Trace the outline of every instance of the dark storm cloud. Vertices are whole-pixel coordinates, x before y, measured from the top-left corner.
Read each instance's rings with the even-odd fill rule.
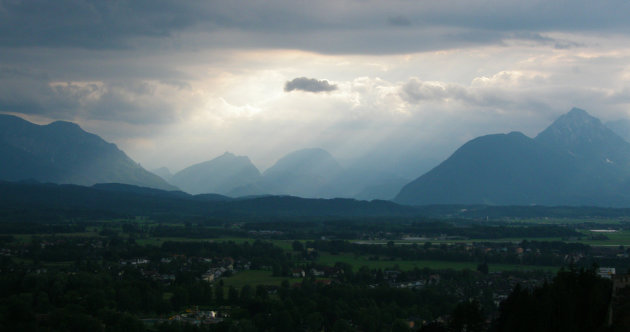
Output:
[[[131,37],[164,37],[190,26],[198,19],[194,9],[182,2],[140,0],[136,1],[118,1],[58,0],[54,1],[40,0],[27,1],[2,1],[0,13],[0,43],[6,46],[30,46],[63,47],[67,46],[102,49],[127,47]]]
[[[331,84],[326,80],[318,80],[313,78],[299,77],[285,83],[284,91],[289,92],[296,90],[316,93],[323,92],[328,92],[336,90],[338,86]]]
[[[241,48],[263,47],[296,48],[325,53],[361,53],[380,54],[441,49],[478,44],[496,43],[508,38],[520,38],[537,41],[536,34],[557,31],[566,32],[609,31],[627,34],[630,23],[626,16],[630,9],[630,2],[618,0],[604,2],[580,1],[475,1],[449,0],[436,2],[378,1],[322,1],[306,3],[291,1],[267,1],[263,3],[242,0],[199,2],[155,0],[102,1],[92,0],[28,0],[0,0],[0,47],[74,47],[92,49],[146,48],[150,40],[158,43],[161,49],[234,47]],[[408,27],[409,33],[400,34],[400,26]],[[561,42],[557,45],[564,48],[571,43]],[[191,38],[186,42],[182,42],[183,35]]]

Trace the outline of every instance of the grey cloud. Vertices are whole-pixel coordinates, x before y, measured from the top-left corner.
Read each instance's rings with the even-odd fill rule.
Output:
[[[179,1],[152,1],[146,0],[120,1],[61,0],[57,1],[33,0],[31,1],[2,1],[0,16],[0,43],[6,46],[74,47],[104,49],[115,49],[131,47],[131,39],[138,37],[164,37],[191,26],[200,19],[194,7]]]
[[[545,89],[530,89],[508,88],[497,85],[479,88],[450,83],[444,83],[424,82],[416,78],[412,78],[400,87],[400,96],[408,103],[412,105],[420,105],[424,103],[433,102],[444,104],[453,103],[458,106],[453,107],[463,107],[487,109],[517,110],[524,109],[540,111],[549,110],[553,101],[549,97],[561,92],[559,91],[548,91]]]
[[[557,49],[569,49],[577,47],[581,47],[586,46],[582,43],[581,43],[570,41],[561,40],[558,40],[554,41],[554,48]]]
[[[407,17],[400,15],[397,16],[389,17],[387,21],[388,23],[389,24],[393,26],[399,26],[403,27],[412,25],[411,24],[411,22]]]
[[[506,82],[497,82],[491,85],[479,87],[440,82],[426,82],[416,78],[412,78],[399,87],[399,97],[413,107],[420,107],[424,104],[456,109],[461,108],[472,110],[496,110],[514,112],[526,110],[531,113],[552,115],[547,120],[551,121],[558,115],[557,110],[565,111],[572,105],[580,105],[588,109],[616,109],[625,106],[630,98],[630,89],[623,89],[611,93],[607,90],[597,89],[581,86],[559,86],[551,87],[547,84],[538,84],[540,79],[533,77],[524,83],[511,86]]]
[[[323,92],[328,92],[336,90],[338,88],[337,85],[331,84],[326,80],[318,80],[313,78],[299,77],[285,83],[284,91],[289,92],[296,90],[316,93]]]
[[[451,99],[458,100],[469,100],[472,98],[466,89],[461,86],[453,84],[440,84],[428,82],[424,82],[418,79],[412,78],[400,88],[402,97],[409,102],[414,103],[418,103],[424,101],[443,101]]]
[[[109,82],[53,82],[23,73],[18,70],[13,70],[11,77],[0,77],[0,112],[14,112],[69,120],[84,118],[134,124],[155,124],[172,122],[177,114],[177,102],[169,100],[170,96],[157,94],[155,84],[161,84],[179,90],[188,88],[183,85],[174,85],[167,83],[149,83],[141,81]]]
[[[360,2],[344,1],[341,7],[338,0],[307,3],[277,0],[260,3],[243,0],[198,2],[159,0],[113,1],[83,0],[60,0],[0,1],[0,47],[72,47],[92,49],[142,49],[149,45],[164,50],[207,48],[228,46],[242,48],[262,47],[296,48],[325,53],[364,53],[377,54],[430,50],[500,42],[511,37],[549,43],[535,36],[554,31],[569,32],[607,31],[615,33],[627,33],[630,23],[626,16],[630,9],[630,2],[618,0],[604,2],[580,1],[546,1],[534,2],[512,1],[478,1],[448,0],[439,2],[377,1]],[[409,26],[410,33],[400,34],[401,26]],[[190,37],[189,43],[178,43],[185,36]],[[560,42],[557,47],[566,47],[570,42]],[[388,24],[382,25],[385,17]]]

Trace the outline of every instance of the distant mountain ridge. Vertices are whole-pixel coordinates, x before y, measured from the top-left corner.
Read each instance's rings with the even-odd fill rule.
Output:
[[[164,167],[160,167],[160,168],[149,170],[153,173],[157,175],[169,183],[173,176],[173,175],[168,168]]]
[[[114,145],[105,141],[98,136],[84,131],[76,124],[70,122],[60,121],[54,122],[47,125],[37,125],[15,116],[0,114],[0,156],[2,160],[0,164],[0,179],[9,181],[32,180],[42,182],[64,183],[84,185],[92,185],[98,183],[123,183],[168,190],[173,190],[177,189],[156,175],[145,170]]]
[[[557,120],[533,139],[519,133],[502,134],[483,136],[467,142],[445,161],[430,171],[405,186],[395,198],[398,203],[415,205],[438,204],[540,205],[573,205],[630,206],[630,144],[617,135],[584,110],[575,108]]]
[[[237,156],[231,153],[227,152],[222,155],[211,160],[196,164],[186,168],[178,172],[171,177],[170,182],[185,191],[192,194],[213,193],[225,195],[229,194],[237,188],[248,184],[258,182],[261,177],[259,170],[252,164],[248,157],[244,156]]]
[[[259,181],[241,186],[227,194],[234,197],[265,194],[278,195],[289,195],[307,198],[351,198],[365,200],[379,199],[388,200],[392,198],[408,180],[393,175],[375,171],[356,168],[347,169],[341,166],[329,152],[320,148],[308,148],[291,152],[280,159],[263,173]]]
[[[606,122],[605,125],[618,135],[628,142],[630,142],[630,119],[618,119],[620,120]]]
[[[250,220],[275,220],[286,218],[329,218],[336,219],[340,217],[360,218],[389,216],[408,217],[419,215],[417,208],[404,206],[388,201],[359,201],[351,199],[308,199],[290,196],[268,196],[233,199],[216,195],[192,195],[175,191],[166,191],[121,184],[101,184],[88,187],[82,186],[33,183],[20,183],[0,181],[0,210],[7,212],[0,216],[0,220],[23,220],[33,216],[39,218],[66,219],[78,217],[106,218],[136,216],[149,216],[153,218],[194,218],[244,218]]]
[[[211,160],[193,165],[177,173],[170,178],[170,183],[191,194],[212,193],[236,197],[247,197],[265,195],[288,195],[306,198],[353,198],[366,200],[377,199],[387,200],[392,198],[408,180],[388,174],[358,169],[344,169],[330,153],[320,148],[307,148],[291,152],[277,160],[273,165],[261,174],[246,156],[236,156],[228,152]],[[163,168],[155,171],[168,178],[168,171]]]
[[[271,167],[264,172],[261,184],[270,194],[281,195],[291,195],[309,198],[332,198],[337,196],[334,189],[334,179],[342,173],[343,169],[335,159],[327,151],[317,148],[310,148],[292,152],[281,158]]]

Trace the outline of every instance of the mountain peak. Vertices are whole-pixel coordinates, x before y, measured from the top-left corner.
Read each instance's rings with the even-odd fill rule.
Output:
[[[566,115],[574,117],[590,117],[590,113],[589,115],[588,112],[582,109],[575,107],[573,107]]]
[[[548,146],[570,151],[575,152],[574,150],[583,150],[585,146],[600,146],[603,144],[616,144],[622,139],[605,126],[604,126],[600,120],[592,116],[582,109],[574,108],[571,111],[561,116],[535,138],[539,142]]]
[[[214,193],[226,195],[236,188],[245,185],[258,181],[260,177],[260,172],[251,162],[247,156],[237,156],[229,151],[213,159],[189,166],[173,175],[170,181],[182,189],[192,194],[199,194]]]
[[[47,126],[53,127],[64,128],[81,129],[79,125],[75,123],[66,121],[56,121],[49,123]]]
[[[580,130],[588,128],[595,126],[603,126],[600,120],[590,115],[589,113],[582,109],[576,108],[572,108],[569,112],[559,117],[549,128],[563,129],[574,130]]]
[[[68,183],[83,185],[92,185],[96,183],[107,183],[116,182],[171,190],[176,189],[155,175],[146,171],[113,144],[107,142],[98,136],[84,131],[76,124],[70,122],[58,121],[42,126],[30,122],[17,117],[4,115],[0,117],[0,148],[3,161],[0,165],[0,179],[12,181],[27,179],[34,179],[41,182]]]

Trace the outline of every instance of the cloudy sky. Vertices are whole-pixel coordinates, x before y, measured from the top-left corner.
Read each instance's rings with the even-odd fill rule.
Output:
[[[630,117],[630,1],[527,1],[493,0],[283,1],[170,1],[0,0],[0,110],[43,124],[55,120],[70,120],[114,143],[148,169],[166,166],[175,171],[191,164],[216,157],[226,151],[249,156],[262,171],[287,152],[306,147],[324,147],[345,165],[360,163],[396,169],[406,161],[436,163],[466,141],[479,135],[517,130],[533,137],[559,115],[577,106],[606,121]],[[413,177],[413,170],[395,170]]]

